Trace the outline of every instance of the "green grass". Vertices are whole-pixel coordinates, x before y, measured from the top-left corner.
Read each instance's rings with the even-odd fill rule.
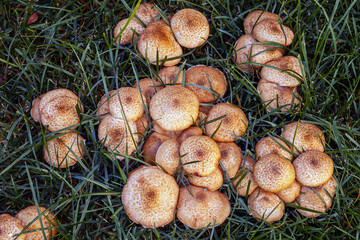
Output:
[[[158,68],[145,63],[133,46],[117,46],[112,44],[112,32],[118,20],[130,15],[129,9],[136,5],[137,1],[126,1],[106,0],[79,1],[49,0],[35,2],[2,0],[0,4],[0,164],[0,212],[14,215],[21,209],[34,204],[39,204],[51,209],[59,220],[59,233],[56,239],[278,239],[360,239],[360,203],[358,199],[360,184],[360,73],[360,1],[292,1],[244,1],[216,0],[200,1],[152,1],[166,13],[173,12],[186,7],[194,8],[204,13],[210,21],[211,35],[204,46],[190,51],[185,49],[182,62],[186,68],[198,64],[212,65],[225,73],[230,86],[222,102],[228,101],[242,107],[250,123],[246,136],[239,138],[237,142],[244,153],[253,156],[255,143],[268,133],[277,137],[285,124],[299,119],[316,124],[323,130],[326,137],[326,153],[331,156],[335,164],[334,175],[339,186],[334,202],[328,213],[314,219],[304,218],[289,205],[282,220],[270,224],[259,222],[248,214],[246,199],[238,196],[229,181],[225,181],[220,190],[230,198],[232,209],[231,215],[224,224],[214,229],[198,230],[189,229],[176,219],[165,227],[155,230],[145,229],[131,222],[123,209],[120,196],[129,171],[140,164],[136,161],[127,160],[120,162],[103,149],[97,138],[99,119],[95,113],[97,104],[104,92],[124,86],[131,86],[140,79],[154,76]],[[243,19],[250,11],[262,9],[281,14],[286,25],[292,28],[295,34],[294,44],[284,50],[286,55],[300,56],[304,64],[306,79],[299,89],[304,101],[299,113],[267,113],[256,90],[259,74],[248,75],[239,70],[230,59],[235,41],[243,34]],[[86,155],[82,163],[65,170],[50,167],[43,159],[42,150],[45,139],[53,135],[29,116],[32,99],[54,88],[67,88],[78,94],[85,107],[79,132],[86,140]],[[22,18],[28,19],[32,11],[39,15],[38,21],[31,25],[22,24]],[[134,159],[141,159],[141,152],[136,152]]]

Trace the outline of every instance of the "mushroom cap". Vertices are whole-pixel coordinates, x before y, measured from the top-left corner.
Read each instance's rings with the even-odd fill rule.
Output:
[[[168,66],[170,67],[165,67],[159,70],[158,75],[161,80],[164,84],[181,84],[183,80],[183,76],[184,70],[181,70],[181,68],[177,66]]]
[[[247,156],[243,161],[243,163],[240,167],[236,175],[240,175],[232,182],[234,188],[236,188],[239,195],[244,197],[251,194],[258,186],[253,173],[255,164],[255,160],[252,158]]]
[[[229,178],[233,178],[237,173],[244,157],[243,156],[240,147],[238,146],[233,142],[227,142],[229,143],[222,142],[218,142],[217,144],[219,148],[221,153],[221,157],[220,161],[229,177]]]
[[[146,140],[142,148],[143,153],[142,153],[144,157],[144,161],[153,165],[156,159],[156,154],[159,148],[162,144],[163,143],[168,140],[171,139],[170,137],[159,134],[160,133],[153,132]]]
[[[172,175],[175,173],[179,166],[180,152],[179,154],[180,144],[177,140],[173,139],[169,139],[162,143],[158,149],[156,153],[155,158],[156,162],[161,166],[161,169],[164,169],[168,174]]]
[[[269,154],[277,154],[290,161],[292,161],[293,157],[291,151],[291,150],[285,142],[280,139],[276,137],[268,137],[270,136],[262,138],[256,145],[255,148],[256,158],[259,158]]]
[[[123,19],[119,22],[117,24],[114,30],[113,36],[118,39],[116,39],[116,43],[119,43],[119,40],[121,45],[133,43],[138,37],[140,35],[141,35],[145,28],[136,18],[132,18],[129,23],[128,25],[122,33],[120,38],[118,36],[122,30],[125,26],[129,19],[130,18],[125,18],[127,19]]]
[[[70,132],[66,134],[58,137],[49,141],[45,144],[43,149],[44,153],[44,158],[46,162],[50,165],[55,167],[66,168],[67,166],[71,166],[77,163],[78,159],[82,158],[84,153],[83,148],[84,141],[83,137],[76,132]]]
[[[83,112],[83,106],[79,100],[74,98],[66,97],[58,97],[49,102],[42,108],[41,113],[41,122],[44,126],[48,126],[48,130],[52,132],[60,130],[71,126],[74,126],[71,129],[75,129],[78,127],[73,125],[80,124],[80,118],[75,107],[80,104],[80,108]],[[41,104],[42,100],[40,103]]]
[[[215,68],[202,65],[198,65],[192,67],[186,71],[185,77],[185,81],[187,85],[185,87],[193,91],[196,95],[201,103],[208,103],[216,101],[219,97],[223,97],[225,93],[227,88],[227,84],[225,75],[219,70]],[[198,86],[192,86],[196,84]]]
[[[206,122],[207,114],[204,113],[199,110],[199,112],[198,117],[195,123],[198,125],[201,125],[199,124],[204,125]]]
[[[266,191],[275,193],[286,189],[291,186],[295,179],[295,171],[293,166],[290,161],[287,160],[277,154],[269,154],[262,157],[256,162],[254,169],[254,174],[257,184],[258,182],[259,187]]]
[[[205,124],[206,135],[210,136],[215,135],[212,137],[215,141],[224,142],[231,142],[236,140],[235,135],[239,137],[245,134],[247,128],[248,122],[244,113],[240,108],[228,103],[220,103],[211,108],[208,114],[206,122],[214,121],[213,122]],[[224,117],[223,118],[213,121],[213,120],[220,117]]]
[[[200,46],[207,40],[209,36],[210,28],[207,18],[200,12],[196,10],[192,9],[182,9],[175,14],[171,19],[171,28],[173,32],[178,43],[182,46],[188,48],[194,48]]]
[[[154,132],[156,132],[162,135],[169,137],[173,139],[177,139],[182,133],[183,132],[182,130],[176,131],[168,131],[160,127],[158,123],[157,122],[153,122],[153,128]]]
[[[146,104],[148,105],[150,104],[150,100],[155,93],[161,89],[162,89],[159,82],[150,78],[144,78],[146,79],[141,79],[139,82],[134,85],[134,88],[138,90],[140,89],[141,94],[142,94],[145,96],[146,100]]]
[[[72,98],[78,100],[78,96],[76,95],[71,91],[67,89],[57,89],[48,92],[42,95],[41,100],[39,104],[39,107],[40,113],[47,104],[56,98],[61,97],[67,97]]]
[[[180,144],[186,139],[193,136],[201,136],[203,134],[203,130],[201,128],[194,126],[188,128],[183,131],[182,132],[181,134],[177,139]]]
[[[159,14],[155,7],[154,8],[154,4],[148,3],[143,3],[141,4],[140,4],[136,12],[136,16],[146,25],[148,25],[155,17],[159,15]]]
[[[145,114],[141,117],[135,122],[137,131],[137,133],[141,135],[144,134],[149,125],[149,119],[147,115]]]
[[[140,137],[138,134],[134,134],[137,132],[136,123],[134,122],[127,122],[123,119],[117,118],[111,115],[107,115],[101,120],[98,131],[98,136],[100,141],[105,141],[105,146],[110,150],[115,152],[115,153],[131,155],[135,151],[137,147],[137,143]],[[124,159],[124,156],[117,155],[116,158],[120,160]]]
[[[199,106],[199,102],[197,96],[190,90],[186,88],[179,86],[169,86],[161,90],[156,93],[151,100],[150,105],[150,114],[153,120],[157,122],[163,130],[174,131],[183,130],[191,126],[196,120],[198,116]]]
[[[248,14],[246,18],[244,20],[244,30],[246,34],[252,33],[253,28],[255,24],[257,24],[263,20],[267,19],[278,20],[278,18],[281,22],[281,20],[279,17],[279,15],[261,10],[255,10]]]
[[[143,100],[141,95],[138,89],[133,88],[129,87],[123,87],[118,89],[113,97],[109,99],[109,111],[114,117],[124,119],[126,117],[127,121],[135,121],[139,119],[145,112],[144,107]],[[124,116],[125,113],[125,117]]]
[[[253,35],[258,41],[263,42],[276,42],[282,45],[287,46],[291,45],[292,41],[293,41],[294,35],[293,31],[288,27],[282,24],[281,24],[276,20],[270,19],[266,19],[259,22],[254,26],[253,31]]]
[[[252,56],[251,58],[251,62],[257,63],[260,64],[265,64],[269,61],[276,59],[283,56],[284,52],[285,51],[281,48],[275,46],[267,45],[266,45],[262,43],[258,43],[252,46],[250,56]]]
[[[0,217],[0,239],[3,240],[12,240],[16,238],[18,240],[25,240],[26,238],[26,233],[15,237],[15,235],[20,234],[23,229],[22,223],[21,223],[20,219],[19,219],[8,214],[1,214]]]
[[[331,197],[334,197],[336,192],[336,187],[337,189],[338,185],[334,178],[332,176],[326,183],[321,186],[328,192],[326,193],[329,193]]]
[[[191,185],[180,188],[180,192],[179,197],[177,208],[177,216],[180,221],[189,227],[195,229],[206,228],[204,227],[212,228],[223,223],[227,218],[230,214],[231,208],[230,202],[226,196],[218,191],[208,191],[204,188]]]
[[[149,24],[140,36],[137,46],[139,53],[151,63],[151,64],[156,65],[158,60],[160,65],[163,61],[163,60],[178,57],[178,58],[171,60],[167,60],[164,62],[164,66],[173,66],[177,64],[181,61],[181,57],[183,53],[181,46],[177,43],[172,33],[170,28],[163,19],[158,21],[154,21]]]
[[[290,203],[294,202],[296,198],[300,195],[300,191],[301,187],[299,183],[295,180],[290,186],[290,187],[281,191],[276,193],[285,203]]]
[[[41,100],[44,95],[43,93],[42,95],[41,95],[33,100],[32,102],[31,115],[34,120],[34,121],[39,122],[41,120],[40,111],[39,107],[40,103]]]
[[[274,83],[278,84],[280,86],[291,87],[295,87],[301,84],[301,79],[303,78],[301,69],[299,59],[293,56],[284,56],[270,61],[265,64],[268,66],[264,66],[261,71],[261,77],[265,80]]]
[[[203,187],[207,189],[208,190],[213,191],[218,189],[222,186],[223,182],[223,175],[220,169],[218,167],[213,173],[208,176],[204,177],[199,177],[191,175],[188,176],[190,183],[196,186]]]
[[[281,136],[283,138],[291,144],[290,146],[294,154],[299,154],[302,152],[310,150],[318,150],[324,152],[325,139],[324,135],[318,127],[313,124],[309,123],[299,122],[295,121],[286,125],[282,131]]]
[[[296,174],[296,178],[299,183],[305,186],[314,187],[319,186],[327,182],[331,177],[333,173],[334,169],[334,165],[332,159],[326,154],[322,152],[315,150],[309,150],[299,155],[293,162],[293,164]]]
[[[250,196],[248,200],[249,209],[250,209],[252,215],[257,218],[261,220],[264,220],[269,223],[272,222],[276,221],[281,219],[284,213],[285,209],[285,205],[283,201],[275,194],[270,192],[265,191],[261,189],[256,189]]]
[[[302,98],[299,94],[296,87],[289,87],[281,86],[275,83],[269,82],[263,79],[262,78],[259,82],[257,89],[265,105],[267,105],[267,110],[270,112],[281,107],[281,111],[284,112],[288,111],[293,108],[298,111],[299,108],[299,104],[302,100]]]
[[[126,184],[123,189],[121,197],[124,208],[127,214],[131,220],[147,228],[155,228],[164,226],[173,220],[179,193],[179,187],[173,177],[156,168],[149,168],[145,167],[134,172],[130,175]]]
[[[199,107],[199,111],[205,114],[205,115],[209,115],[208,114],[212,107],[210,106],[200,105]]]
[[[98,104],[98,106],[97,115],[101,117],[99,118],[102,119],[106,116],[105,115],[109,113],[109,102],[106,94],[104,94],[101,98]],[[108,91],[109,99],[114,95],[116,94],[116,90]]]
[[[215,141],[210,138],[206,136],[193,136],[188,138],[183,141],[180,147],[180,156],[183,156],[181,160],[183,164],[184,171],[192,175],[200,177],[204,177],[208,176],[212,173],[218,168],[219,162],[221,155],[220,150],[218,146]]]
[[[38,229],[38,231],[31,232],[27,233],[26,238],[28,240],[38,240],[49,239],[57,234],[57,228],[56,230],[57,223],[53,213],[49,212],[45,207],[39,206],[40,216],[35,204],[19,211],[15,217],[21,220],[22,224],[24,228],[31,222],[36,218],[37,218],[31,225],[23,230],[28,231]],[[43,232],[41,226],[40,217],[43,225]],[[46,237],[46,239],[43,234],[44,230]]]

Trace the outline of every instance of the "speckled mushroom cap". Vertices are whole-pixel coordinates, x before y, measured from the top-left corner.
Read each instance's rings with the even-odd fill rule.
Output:
[[[261,76],[264,80],[278,84],[279,86],[294,87],[300,85],[303,77],[300,65],[298,58],[291,56],[285,56],[272,60],[265,64],[270,67],[264,66],[261,71]]]
[[[295,178],[295,171],[293,166],[290,161],[287,160],[277,154],[269,154],[262,157],[256,162],[254,169],[254,174],[257,184],[258,182],[259,187],[266,191],[273,192],[275,193],[283,190],[289,187],[294,182]]]
[[[230,214],[231,208],[230,202],[226,196],[218,191],[208,191],[204,188],[191,185],[180,188],[180,192],[179,197],[177,208],[177,216],[180,221],[189,227],[195,229],[206,228],[204,227],[212,228],[223,223],[227,218]]]
[[[116,27],[115,27],[113,35],[114,35],[114,39],[116,39],[116,43],[119,43],[119,40],[121,45],[133,43],[138,37],[145,29],[145,28],[135,17],[133,18],[132,18],[127,26],[120,36],[118,37],[122,30],[125,26],[129,19],[128,18],[124,19],[117,23]]]
[[[77,161],[83,157],[83,148],[84,140],[81,135],[76,132],[70,132],[49,141],[45,144],[43,149],[44,153],[44,158],[46,162],[50,165],[55,167],[66,168],[67,166],[71,166],[77,163]]]
[[[145,167],[132,173],[129,177],[127,182],[123,189],[121,197],[124,208],[127,214],[131,220],[147,228],[155,228],[164,226],[173,220],[179,193],[179,188],[174,178],[161,170],[156,168],[149,168]]]
[[[284,141],[276,137],[268,137],[270,136],[262,138],[256,145],[255,148],[256,158],[259,158],[269,154],[277,154],[288,160],[292,161],[293,156],[292,155],[291,150]]]
[[[215,141],[210,138],[206,136],[193,136],[188,138],[183,141],[180,147],[180,156],[184,156],[181,159],[183,166],[184,171],[192,175],[200,177],[204,177],[208,176],[212,173],[218,168],[219,162],[221,155],[220,150]]]
[[[101,98],[98,104],[97,116],[98,115],[102,120],[105,116],[105,115],[109,113],[109,102],[106,94],[104,94]],[[109,99],[114,95],[116,94],[116,90],[108,91]]]
[[[265,64],[269,61],[276,59],[283,56],[284,52],[285,51],[281,48],[275,46],[267,45],[262,43],[258,43],[254,45],[253,45],[251,49],[250,56],[252,56],[250,61],[256,63],[261,64]],[[256,66],[259,67],[261,66]]]
[[[244,29],[245,33],[251,33],[255,24],[257,24],[263,20],[267,19],[278,20],[282,21],[281,20],[279,17],[279,15],[261,10],[255,10],[248,14],[246,18],[244,20]]]
[[[26,234],[22,234],[17,236],[15,235],[20,234],[23,229],[22,223],[21,223],[20,219],[19,219],[8,214],[1,214],[0,217],[0,239],[3,240],[11,240],[15,239],[20,240],[25,240],[26,238]]]
[[[315,150],[309,150],[299,155],[293,162],[293,164],[296,174],[296,178],[299,183],[303,185],[311,187],[315,187],[323,184],[327,182],[331,177],[333,173],[334,169],[334,165],[332,159],[326,154],[322,152]]]
[[[240,147],[238,146],[233,142],[224,143],[222,142],[218,142],[217,144],[219,148],[221,153],[221,157],[220,161],[224,168],[225,168],[227,175],[228,173],[229,178],[234,178],[232,177],[236,176],[238,170],[242,162],[243,158]],[[221,169],[221,165],[219,168]]]
[[[162,143],[172,138],[159,134],[160,133],[153,132],[146,140],[142,148],[144,159],[144,161],[148,163],[153,164],[156,159],[156,154],[158,150]]]
[[[283,138],[291,144],[290,146],[294,154],[298,154],[304,151],[313,150],[318,150],[324,152],[325,139],[324,135],[318,127],[311,123],[299,122],[295,121],[286,125],[282,131],[281,137]]]
[[[47,104],[56,98],[63,97],[67,97],[72,98],[76,100],[78,100],[78,96],[76,95],[71,91],[67,89],[57,89],[48,92],[42,95],[41,100],[39,104],[39,107],[40,113]]]
[[[150,102],[150,100],[154,94],[158,91],[162,89],[159,82],[150,78],[144,78],[146,79],[142,79],[137,83],[134,86],[135,89],[139,90],[139,88],[144,97],[145,95],[147,105],[149,106]]]
[[[155,22],[154,21],[149,24],[140,36],[137,46],[139,53],[145,58],[152,64],[156,65],[159,60],[159,65],[163,63],[163,60],[178,57],[172,60],[168,60],[164,62],[164,66],[173,66],[177,64],[181,61],[181,57],[183,53],[181,46],[177,43],[172,33],[170,28],[163,19]]]
[[[145,113],[141,118],[136,121],[135,121],[137,132],[137,133],[141,135],[144,134],[149,125],[149,119],[147,115]]]
[[[154,8],[154,4],[148,3],[143,3],[141,4],[140,4],[136,12],[136,16],[146,25],[147,25],[159,14],[155,7]]]
[[[276,42],[282,45],[287,46],[291,45],[292,41],[293,41],[294,35],[293,31],[288,27],[282,24],[280,25],[278,21],[276,20],[269,19],[265,19],[256,24],[253,29],[253,35],[258,41],[263,42]]]
[[[331,197],[334,197],[336,192],[336,187],[337,189],[338,185],[334,178],[332,176],[326,183],[321,186],[326,190],[327,194],[330,194]]]
[[[227,103],[221,103],[216,105],[210,110],[206,120],[206,122],[214,121],[205,125],[206,134],[209,136],[215,135],[213,137],[214,141],[225,142],[231,142],[236,140],[235,135],[239,137],[245,134],[247,128],[248,122],[244,113],[241,109],[231,104]],[[214,119],[221,118],[219,117],[223,117],[223,118],[213,121]]]
[[[166,84],[181,84],[183,80],[183,76],[184,70],[181,70],[181,68],[177,66],[168,66],[170,67],[165,67],[159,70],[158,75],[163,83]]]
[[[203,130],[201,128],[194,126],[188,128],[183,131],[182,132],[181,134],[177,139],[180,144],[186,139],[192,136],[201,136],[203,134]]]
[[[181,46],[188,48],[194,48],[200,46],[208,39],[210,30],[209,24],[207,18],[200,12],[196,10],[192,9],[182,9],[175,14],[171,19],[171,28],[174,33],[176,39]]]
[[[247,156],[244,160],[237,173],[235,174],[239,176],[232,182],[232,183],[234,187],[237,191],[240,196],[246,196],[252,194],[252,193],[258,186],[258,185],[253,174],[253,172],[255,164],[255,160],[252,158]]]
[[[168,86],[161,90],[156,93],[151,100],[150,105],[150,114],[153,120],[157,122],[163,130],[174,131],[183,130],[191,126],[198,116],[199,106],[199,102],[197,96],[190,90],[186,88],[179,86]]]
[[[178,141],[174,139],[169,139],[162,143],[158,149],[156,153],[155,158],[157,164],[160,165],[160,169],[161,169],[165,170],[168,174],[172,175],[175,173],[179,166],[180,152],[179,154],[180,145]]]
[[[154,132],[158,133],[165,136],[169,137],[173,139],[177,139],[182,133],[183,132],[182,130],[176,131],[169,131],[164,129],[160,127],[158,123],[154,122],[153,123],[153,128]]]
[[[275,83],[269,82],[263,79],[262,78],[259,82],[257,89],[265,105],[267,105],[267,109],[269,112],[281,107],[281,111],[284,112],[288,111],[293,108],[297,111],[299,108],[299,104],[302,100],[302,98],[299,94],[296,87],[290,87],[280,86]]]
[[[128,122],[129,121],[135,121],[139,119],[145,112],[144,108],[144,104],[145,98],[143,99],[138,89],[133,88],[129,87],[123,87],[118,89],[113,97],[109,99],[109,111],[114,117],[118,118],[125,119],[125,115]]]
[[[290,187],[281,191],[276,193],[285,203],[290,203],[294,202],[296,198],[300,195],[300,191],[301,187],[299,183],[295,180],[290,186]]]
[[[281,199],[275,194],[270,192],[265,191],[261,189],[256,189],[250,196],[248,200],[249,209],[250,209],[252,215],[260,220],[264,220],[269,223],[272,222],[276,221],[281,219],[284,213],[285,209],[285,205]]]
[[[20,219],[24,228],[24,231],[34,230],[38,229],[38,231],[31,232],[27,233],[26,240],[43,240],[53,238],[57,233],[56,225],[57,227],[56,218],[54,217],[54,213],[50,213],[45,207],[39,206],[40,216],[36,206],[35,206],[30,206],[18,212],[16,218]],[[25,229],[25,227],[35,219],[36,219],[30,226]],[[44,230],[46,239],[43,234]],[[42,232],[42,224],[44,228]],[[41,226],[40,217],[42,222]]]
[[[41,120],[40,111],[39,107],[40,103],[41,100],[44,95],[43,93],[42,95],[39,95],[41,96],[36,98],[32,101],[32,105],[31,112],[30,112],[33,119],[37,122],[39,122]]]
[[[191,175],[188,176],[190,183],[196,186],[203,187],[207,189],[208,190],[213,191],[218,189],[222,186],[223,182],[223,175],[219,168],[217,168],[213,173],[208,176],[204,177],[199,177]]]
[[[191,90],[195,93],[198,98],[200,103],[208,103],[213,102],[224,96],[227,88],[227,84],[225,76],[221,71],[215,68],[207,66],[201,65],[197,65],[190,68],[186,71],[185,78],[186,85],[185,87]]]
[[[112,115],[107,115],[100,123],[98,131],[98,136],[100,141],[105,141],[105,145],[108,149],[117,153],[122,154],[115,157],[120,160],[126,158],[120,155],[131,155],[136,149],[138,141],[140,137],[138,134],[134,134],[137,132],[136,123],[134,122],[130,122],[126,123],[123,119],[113,117]]]

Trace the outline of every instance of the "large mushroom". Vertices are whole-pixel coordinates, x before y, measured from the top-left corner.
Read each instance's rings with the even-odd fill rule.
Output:
[[[26,233],[20,234],[23,230],[23,226],[21,220],[8,214],[0,214],[0,239],[3,240],[12,240],[16,239],[19,240],[25,240],[26,238]]]

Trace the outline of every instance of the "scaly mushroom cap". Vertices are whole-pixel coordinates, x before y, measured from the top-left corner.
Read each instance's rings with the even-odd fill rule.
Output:
[[[225,76],[221,71],[215,68],[202,65],[198,65],[192,67],[186,71],[185,77],[185,81],[187,85],[185,87],[191,90],[195,93],[198,98],[200,103],[208,103],[213,102],[219,99],[219,97],[223,97],[225,93],[227,88],[227,84]],[[192,86],[196,84],[198,86]]]
[[[22,223],[21,223],[20,219],[19,219],[8,214],[1,214],[0,217],[0,239],[3,240],[11,240],[15,239],[20,240],[25,240],[26,238],[26,234],[22,234],[16,237],[16,235],[20,233],[23,229]]]
[[[147,115],[145,113],[142,117],[135,122],[137,131],[137,133],[141,135],[144,134],[149,125],[149,119]]]
[[[183,80],[183,74],[184,70],[180,71],[181,69],[180,67],[176,66],[168,66],[170,67],[165,67],[159,70],[158,75],[161,80],[164,84],[181,84]]]
[[[301,187],[299,183],[295,180],[290,186],[290,187],[281,191],[276,193],[285,203],[290,203],[294,202],[296,198],[300,195],[300,191]]]
[[[159,14],[155,7],[154,8],[154,4],[148,3],[143,3],[141,4],[140,4],[136,12],[136,16],[146,25],[147,25]]]
[[[296,178],[299,183],[306,186],[313,187],[319,186],[327,182],[331,177],[333,173],[334,169],[334,165],[332,159],[326,154],[322,152],[315,150],[309,150],[299,155],[293,162],[293,164],[296,174]]]
[[[163,63],[163,60],[178,57],[177,59],[170,60],[164,61],[164,66],[173,66],[177,64],[181,61],[181,57],[180,57],[183,53],[181,46],[177,43],[172,33],[170,28],[163,19],[155,22],[154,21],[149,24],[140,36],[140,38],[137,44],[138,50],[141,55],[145,58],[152,64],[156,65],[158,60],[160,65]]]
[[[118,36],[122,30],[125,26],[129,19],[128,18],[124,19],[117,23],[113,34],[116,39],[116,43],[119,43],[119,40],[121,45],[133,43],[138,37],[145,29],[145,28],[135,17],[130,20],[130,21],[128,25],[119,37]]]
[[[118,89],[113,97],[109,99],[109,110],[112,115],[117,118],[125,119],[126,116],[127,121],[135,121],[139,119],[145,112],[143,102],[147,100],[143,99],[138,89],[133,88],[129,87],[123,87]]]
[[[291,150],[287,145],[285,142],[278,138],[274,137],[273,138],[269,137],[264,137],[256,144],[255,148],[256,158],[259,158],[269,154],[277,154],[290,161],[292,161],[293,156],[292,155]]]
[[[250,196],[248,200],[249,209],[250,209],[252,215],[260,220],[264,220],[269,223],[272,222],[276,221],[281,219],[284,213],[285,209],[285,205],[283,201],[275,194],[270,192],[267,192],[261,189],[256,189]]]
[[[43,149],[44,153],[44,158],[46,162],[50,165],[55,167],[66,168],[67,166],[71,166],[77,163],[77,161],[83,157],[83,148],[84,140],[81,135],[75,132],[71,132],[49,141],[45,144]]]
[[[195,229],[206,228],[204,227],[212,228],[223,223],[227,218],[230,214],[231,208],[230,202],[226,196],[218,191],[208,191],[204,188],[191,185],[180,188],[180,192],[179,197],[177,208],[177,216],[181,222],[191,228]]]
[[[177,140],[173,139],[169,139],[161,144],[156,153],[155,158],[156,162],[160,165],[160,169],[161,169],[165,170],[168,174],[172,175],[175,173],[179,166],[180,152],[179,154],[180,144]]]
[[[49,239],[55,236],[57,233],[56,225],[57,227],[56,218],[54,217],[54,213],[50,213],[45,207],[39,206],[40,216],[36,206],[35,206],[30,206],[20,211],[15,217],[21,220],[22,224],[24,228],[31,222],[36,218],[36,220],[28,227],[23,230],[27,231],[34,230],[38,230],[36,231],[27,233],[26,240],[42,240]],[[41,226],[40,217],[43,225],[43,232]],[[44,230],[46,239],[43,234]]]
[[[294,182],[295,178],[295,171],[293,166],[290,161],[287,160],[277,154],[269,154],[262,157],[256,162],[254,169],[254,174],[257,184],[258,182],[259,187],[266,191],[275,193],[283,190],[288,188]]]
[[[150,78],[144,78],[146,79],[142,79],[137,83],[134,86],[135,89],[139,90],[139,86],[140,86],[140,90],[143,95],[145,96],[147,105],[149,106],[150,102],[150,100],[154,94],[158,91],[162,89],[159,82]]]
[[[180,144],[186,139],[193,136],[201,136],[203,134],[203,130],[200,128],[195,126],[191,126],[193,127],[190,127],[184,130],[181,134],[177,139]]]
[[[138,134],[134,134],[137,132],[136,123],[134,122],[126,122],[125,120],[113,117],[112,115],[107,115],[100,123],[98,131],[99,141],[105,141],[105,146],[110,150],[120,154],[127,155],[131,155],[136,149],[137,143],[140,137]],[[116,158],[120,160],[124,159],[124,156],[117,155]]]
[[[172,139],[176,139],[181,135],[183,131],[182,130],[176,131],[168,131],[160,127],[158,123],[154,122],[153,123],[153,128],[154,132],[158,133],[165,136],[172,138]]]
[[[336,192],[336,187],[337,189],[338,185],[334,178],[332,177],[331,176],[330,180],[329,180],[324,184],[322,186],[327,192],[328,193],[329,193],[331,197],[334,197]]]
[[[324,152],[325,139],[324,135],[318,127],[313,124],[309,123],[299,122],[295,121],[286,125],[283,130],[281,136],[292,145],[290,145],[294,154],[299,154],[302,152],[310,150],[318,150]]]
[[[246,196],[252,194],[252,193],[258,186],[253,173],[255,164],[255,160],[252,158],[247,156],[243,161],[243,165],[241,165],[236,175],[240,175],[232,182],[234,187],[235,188],[236,188],[239,195],[242,196]]]
[[[244,20],[244,30],[246,34],[252,33],[254,25],[257,24],[263,20],[267,19],[278,20],[282,21],[281,20],[279,17],[279,15],[261,10],[255,10],[247,15],[247,16]]]
[[[295,87],[301,84],[301,81],[303,77],[300,65],[298,58],[291,56],[284,56],[265,63],[270,67],[264,66],[261,71],[261,77],[265,80],[274,83],[278,84],[280,86],[291,87]]]
[[[155,228],[164,226],[173,220],[179,193],[179,187],[173,177],[163,172],[162,170],[154,168],[149,168],[145,167],[132,173],[129,177],[127,182],[123,189],[121,197],[124,208],[127,214],[131,220],[147,228]]]
[[[201,125],[205,124],[207,116],[208,115],[204,113],[200,111],[199,110],[198,118],[195,123],[198,125],[202,124]]]
[[[276,59],[283,56],[284,52],[285,51],[281,48],[274,46],[269,45],[265,45],[261,43],[259,43],[252,46],[251,53],[250,55],[252,56],[251,61],[252,62],[260,64],[265,64],[269,61]]]
[[[207,18],[200,12],[196,10],[192,9],[182,9],[175,14],[171,19],[171,28],[173,32],[178,43],[182,46],[188,48],[195,48],[202,45],[208,38],[210,30],[209,24]]]
[[[276,42],[282,45],[287,46],[291,45],[292,41],[293,41],[294,35],[293,31],[288,27],[282,24],[280,25],[278,21],[276,20],[269,19],[265,19],[255,25],[253,29],[253,34],[256,39],[261,42]]]
[[[190,90],[186,88],[178,86],[169,86],[161,90],[156,93],[151,100],[150,105],[150,114],[153,120],[157,122],[163,130],[174,131],[183,130],[191,126],[198,116],[199,106],[199,102],[197,96]]]
[[[76,100],[78,100],[78,96],[76,95],[71,91],[67,89],[57,89],[48,92],[42,95],[41,100],[39,106],[40,113],[47,104],[56,98],[63,97],[67,97],[72,98]]]
[[[39,96],[41,97],[36,98],[32,101],[32,105],[31,112],[30,112],[33,119],[37,122],[39,122],[41,120],[40,111],[39,107],[40,103],[41,100],[44,95],[43,93],[42,95]]]
[[[228,103],[221,103],[216,105],[210,110],[206,120],[206,122],[214,121],[205,125],[206,133],[207,135],[212,137],[215,141],[224,142],[231,142],[236,140],[236,136],[240,137],[245,134],[247,128],[248,122],[244,113],[241,109]],[[223,118],[213,121],[214,119],[221,118],[219,117],[223,117]]]
[[[101,117],[99,118],[102,119],[106,116],[105,115],[109,113],[109,102],[106,94],[104,94],[101,98],[98,104],[98,106],[97,115]],[[113,90],[109,92],[108,91],[109,99],[114,95],[116,94],[116,90]]]
[[[232,177],[236,176],[238,170],[242,162],[243,158],[240,147],[239,147],[233,142],[226,143],[218,142],[217,144],[219,148],[221,153],[221,157],[220,161],[229,177],[230,178],[234,178]],[[220,168],[222,171],[221,167]]]
[[[218,189],[222,186],[223,182],[223,175],[220,169],[218,167],[213,173],[208,176],[204,177],[199,177],[191,175],[188,176],[190,183],[196,186],[203,187],[207,189],[208,190],[213,191]]]
[[[212,173],[218,168],[219,162],[221,155],[220,150],[215,141],[210,138],[206,136],[193,136],[188,138],[183,141],[180,147],[180,156],[183,156],[181,160],[183,164],[184,171],[192,175],[200,177],[204,177],[208,176]]]
[[[158,149],[162,144],[164,142],[172,138],[162,135],[158,133],[154,132],[147,138],[144,144],[142,149],[144,158],[144,161],[148,163],[153,164],[156,159],[156,154],[158,150]]]

